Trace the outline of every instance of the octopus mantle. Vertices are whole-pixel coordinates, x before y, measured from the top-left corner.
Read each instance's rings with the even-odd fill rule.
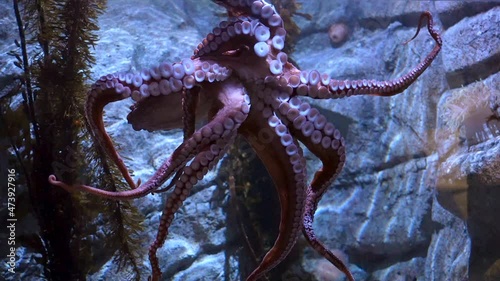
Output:
[[[107,153],[120,169],[131,190],[120,192],[113,192],[85,185],[67,185],[50,175],[49,182],[70,191],[82,191],[113,199],[128,199],[141,197],[159,190],[168,178],[173,178],[167,189],[174,187],[165,204],[156,239],[149,249],[149,257],[152,268],[152,280],[160,280],[161,272],[156,255],[157,250],[165,242],[171,222],[193,187],[224,155],[237,135],[243,135],[269,171],[279,196],[281,212],[279,234],[274,244],[246,281],[257,280],[283,260],[290,251],[301,233],[315,250],[347,275],[349,281],[354,279],[348,268],[315,237],[313,226],[314,213],[323,194],[340,172],[346,159],[344,139],[338,129],[308,103],[307,99],[329,99],[360,95],[392,96],[402,92],[418,78],[437,56],[442,44],[440,36],[433,28],[432,17],[428,11],[422,14],[416,35],[426,18],[428,31],[437,44],[426,58],[406,75],[391,81],[357,80],[335,80],[315,70],[309,71],[300,70],[288,60],[287,54],[283,51],[286,33],[282,19],[273,6],[261,0],[220,0],[215,2],[226,7],[230,18],[222,22],[195,48],[193,56],[178,63],[163,63],[135,74],[125,73],[109,74],[100,78],[89,91],[85,107],[86,116],[93,138]],[[183,128],[184,140],[149,180],[142,184],[134,182],[105,130],[102,118],[103,109],[106,104],[131,97],[136,102],[127,118],[134,129],[151,131]],[[299,141],[322,161],[323,168],[315,173],[312,182],[306,183],[306,161]],[[198,128],[194,127],[196,119],[207,119],[206,123]]]

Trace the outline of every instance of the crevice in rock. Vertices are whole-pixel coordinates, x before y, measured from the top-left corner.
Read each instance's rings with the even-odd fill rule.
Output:
[[[481,13],[485,12],[494,7],[498,6],[498,1],[462,1],[461,5],[456,7],[456,8],[451,10],[447,9],[443,12],[439,12],[439,18],[445,29],[446,29],[467,17],[471,17]]]
[[[489,10],[497,6],[499,1],[464,1],[460,5],[450,9],[447,9],[443,12],[439,12],[436,18],[440,21],[444,29],[446,29],[467,17],[471,17]],[[403,13],[394,12],[388,13],[396,16],[365,17],[358,20],[360,27],[373,31],[377,29],[386,29],[392,23],[397,21],[408,27],[414,27],[418,26],[419,19],[422,11],[417,12],[401,12]]]
[[[482,61],[477,62],[462,69],[461,69],[446,73],[446,77],[448,84],[451,89],[463,87],[464,86],[480,80],[483,80],[496,73],[500,71],[500,53],[495,54]]]
[[[391,160],[387,162],[383,162],[378,165],[373,167],[373,171],[374,173],[381,172],[387,170],[393,169],[398,166],[401,165],[405,165],[411,162],[415,162],[415,164],[419,164],[415,161],[418,161],[420,159],[424,159],[425,161],[427,157],[429,156],[425,154],[426,153],[422,151],[419,153],[408,155],[403,155],[396,157],[391,157]]]
[[[372,31],[379,29],[387,29],[390,24],[394,22],[399,22],[403,25],[407,27],[417,27],[418,25],[421,12],[411,12],[409,13],[405,13],[390,17],[375,17],[360,19],[359,21],[360,27],[365,28]]]

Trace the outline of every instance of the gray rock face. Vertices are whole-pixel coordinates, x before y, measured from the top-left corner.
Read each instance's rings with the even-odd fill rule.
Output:
[[[500,70],[500,38],[498,28],[500,24],[500,5],[486,12],[482,13],[480,17],[476,16],[465,18],[447,30],[443,37],[443,41],[449,43],[444,45],[443,50],[443,60],[444,68],[447,74],[448,85],[452,88],[457,88],[481,79],[486,79],[487,77],[496,73]]]
[[[312,21],[295,17],[303,31],[291,56],[302,69],[316,69],[336,79],[366,79],[389,80],[402,76],[418,63],[435,46],[425,27],[414,41],[402,45],[415,34],[420,12],[430,10],[444,41],[440,55],[418,80],[403,93],[390,98],[363,96],[311,102],[341,130],[347,144],[347,161],[343,171],[319,204],[314,225],[318,236],[329,247],[345,257],[357,280],[467,280],[482,280],[500,257],[500,246],[496,238],[500,233],[495,204],[500,198],[500,116],[498,112],[500,81],[500,8],[494,0],[472,5],[470,1],[394,1],[389,4],[377,1],[303,1],[300,12],[312,14]],[[95,47],[96,63],[93,71],[95,80],[102,75],[119,71],[139,70],[165,61],[174,62],[189,56],[200,41],[222,19],[223,10],[208,0],[152,1],[109,0],[107,12],[100,17],[99,43]],[[227,254],[227,249],[234,246],[234,234],[228,233],[226,208],[227,180],[215,169],[200,182],[175,218],[165,245],[159,252],[160,266],[164,271],[164,280],[240,280],[238,259]],[[121,154],[133,160],[127,163],[138,179],[146,180],[182,140],[181,132],[135,132],[126,122],[128,102],[119,102],[106,107],[107,132],[121,145]],[[305,246],[298,249],[298,253],[283,271],[284,280],[343,280],[342,274],[334,274],[313,250]],[[165,197],[160,193],[135,201],[146,219],[143,243],[145,250],[154,239]],[[327,34],[329,25],[345,21],[350,27],[349,39],[341,47],[333,48]],[[106,280],[114,276],[117,266],[110,260],[100,270],[89,275],[89,280]],[[0,20],[1,51],[13,47],[5,31],[9,22]],[[307,154],[309,175],[321,168],[321,163],[311,154]],[[0,53],[0,66],[5,74],[14,71],[10,59]],[[37,264],[27,251],[22,252],[24,267],[33,268]],[[146,253],[141,270],[144,279],[151,273]],[[12,13],[5,13],[8,18],[13,19]]]
[[[17,30],[16,20],[11,6],[10,1],[2,0],[4,1],[0,1],[0,63],[0,72],[3,79],[7,75],[12,74],[18,72],[17,66],[15,67],[13,58],[7,54],[8,52],[16,49],[14,42],[18,35]]]

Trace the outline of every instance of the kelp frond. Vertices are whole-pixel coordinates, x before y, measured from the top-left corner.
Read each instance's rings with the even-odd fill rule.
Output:
[[[104,247],[111,249],[116,249],[114,261],[118,263],[118,268],[129,267],[131,271],[128,280],[134,279],[139,280],[139,262],[145,254],[141,247],[140,234],[144,229],[142,223],[143,219],[136,207],[132,205],[129,201],[121,201],[99,198],[97,201],[95,196],[89,194],[81,193],[82,199],[87,204],[86,212],[90,212],[92,217],[101,216],[103,223],[106,227],[106,238],[102,241]],[[123,191],[129,189],[128,185],[124,180],[120,172],[101,147],[92,145],[87,147],[86,160],[90,162],[89,169],[84,172],[90,175],[101,175],[97,178],[93,179],[94,184],[112,191]]]
[[[25,110],[2,111],[5,122],[17,126],[11,130],[1,132],[10,134],[12,140],[22,140],[21,144],[12,144],[12,148],[23,147],[29,151],[17,158],[25,164],[26,173],[33,184],[29,186],[30,199],[40,226],[40,236],[44,244],[45,277],[50,280],[73,280],[85,278],[88,273],[96,270],[94,259],[98,250],[107,249],[110,256],[116,251],[120,265],[132,266],[131,277],[139,278],[138,267],[139,246],[137,232],[142,229],[138,212],[129,203],[105,200],[103,204],[92,204],[98,200],[86,200],[83,194],[73,195],[51,186],[47,181],[48,175],[54,174],[69,183],[93,182],[116,191],[127,188],[115,166],[96,145],[81,146],[91,143],[85,129],[82,112],[87,89],[85,83],[89,78],[91,65],[95,62],[90,49],[96,42],[97,18],[107,3],[103,0],[28,0],[20,2],[13,0],[18,22],[20,41],[15,43],[21,51],[11,53],[16,59],[16,64],[23,72],[21,93]],[[99,241],[92,241],[88,237],[95,236],[95,225],[104,225],[106,235]],[[96,175],[86,179],[78,178],[85,174]],[[21,121],[15,124],[13,115]]]

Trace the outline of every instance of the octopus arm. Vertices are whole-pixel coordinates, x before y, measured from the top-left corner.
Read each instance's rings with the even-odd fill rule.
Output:
[[[133,190],[136,186],[136,185],[128,171],[122,159],[116,150],[112,140],[105,130],[103,119],[103,112],[106,105],[110,103],[125,99],[125,95],[118,94],[115,87],[100,89],[101,85],[106,83],[102,79],[95,84],[94,85],[94,89],[91,90],[87,98],[85,109],[86,120],[87,120],[90,132],[95,141],[103,148],[106,153],[117,166],[126,181]],[[136,184],[139,185],[140,181]]]
[[[195,130],[196,120],[200,120],[196,116],[197,108],[199,104],[204,104],[198,102],[199,97],[200,97],[199,93],[201,88],[197,87],[192,90],[184,90],[182,93],[182,103],[183,113],[182,117],[183,123],[183,139],[185,140],[192,136]]]
[[[295,96],[288,103],[288,110],[287,114],[281,116],[286,123],[291,133],[322,161],[323,167],[315,173],[314,177],[310,185],[307,187],[304,214],[302,225],[302,231],[306,239],[313,248],[324,257],[345,274],[350,281],[354,280],[352,274],[344,263],[329,250],[326,247],[322,242],[317,239],[313,228],[314,214],[319,201],[326,190],[336,178],[343,166],[346,158],[345,153],[344,140],[339,130],[314,108],[311,108],[308,103],[302,101]],[[297,113],[292,112],[297,109]]]
[[[69,191],[85,191],[103,197],[113,199],[131,199],[144,196],[156,190],[169,178],[175,173],[186,165],[186,164],[195,155],[204,149],[205,146],[211,142],[211,138],[221,138],[228,134],[236,127],[237,128],[244,121],[249,110],[249,103],[248,96],[243,91],[233,91],[239,87],[235,87],[229,82],[225,89],[219,84],[215,84],[209,91],[215,93],[220,90],[219,99],[222,107],[216,114],[211,121],[194,133],[191,137],[184,141],[160,167],[148,181],[133,190],[114,192],[86,185],[68,185],[61,181],[58,181],[54,175],[49,176],[49,182],[54,185],[61,187]],[[229,94],[232,97],[225,97]]]
[[[92,90],[89,92],[85,109],[86,118],[94,138],[116,164],[127,182],[134,189],[125,191],[113,192],[86,185],[69,185],[61,181],[58,181],[54,175],[49,175],[49,182],[54,185],[61,187],[69,191],[85,191],[103,197],[113,199],[131,199],[141,197],[156,190],[162,183],[181,167],[180,161],[184,165],[189,160],[184,157],[185,151],[192,151],[197,149],[186,142],[176,149],[172,155],[166,160],[149,181],[140,186],[140,180],[136,185],[133,181],[122,159],[115,149],[111,139],[104,128],[103,118],[103,109],[107,104],[124,99],[131,96],[131,93],[137,92],[140,86],[152,84],[142,80],[140,85],[131,82],[124,78],[122,83],[117,82],[117,75],[112,74],[103,77],[92,86]],[[170,102],[174,100],[176,96],[182,97],[181,95],[173,92],[168,100]],[[182,119],[178,118],[177,126],[182,128]]]
[[[306,96],[317,99],[323,99],[340,98],[357,95],[392,96],[402,92],[406,89],[430,66],[432,62],[439,53],[442,45],[442,40],[437,31],[433,29],[433,20],[430,12],[424,12],[420,18],[418,29],[414,37],[404,43],[405,44],[414,39],[418,34],[424,20],[427,18],[427,25],[429,33],[436,43],[436,45],[430,53],[419,64],[406,74],[401,77],[388,81],[364,80],[338,80],[330,79],[327,74],[320,74],[317,70],[307,71],[302,71],[300,75],[296,74],[288,77],[288,81],[296,85],[294,90],[295,94]]]
[[[153,192],[157,189],[169,178],[187,163],[192,157],[192,153],[200,149],[195,146],[197,145],[192,136],[188,141],[184,143],[175,150],[170,157],[166,160],[149,180],[135,189],[115,192],[113,191],[109,191],[99,188],[86,185],[69,185],[61,181],[58,181],[54,175],[49,175],[49,182],[54,185],[63,188],[69,192],[78,191],[87,192],[105,198],[118,200],[139,198]]]
[[[247,118],[250,108],[250,101],[242,85],[233,80],[213,84],[209,87],[209,91],[216,94],[218,103],[214,103],[211,111],[215,112],[213,117],[208,123],[198,130],[186,141],[182,144],[189,144],[193,149],[184,153],[184,158],[188,158],[191,155],[195,155],[193,160],[189,165],[185,166],[187,161],[177,167],[182,167],[182,171],[179,177],[176,181],[174,190],[168,197],[160,222],[159,230],[155,241],[151,246],[149,252],[149,257],[153,270],[153,274],[151,280],[155,281],[159,280],[161,276],[161,272],[156,254],[157,250],[163,245],[168,233],[168,229],[174,217],[175,213],[182,205],[184,201],[189,195],[192,187],[205,176],[207,172],[215,166],[223,155],[227,152],[229,146],[233,141],[241,125]]]
[[[301,148],[284,125],[280,122],[270,122],[263,117],[261,112],[257,111],[251,111],[248,119],[239,131],[247,140],[256,152],[258,156],[263,162],[272,178],[279,195],[281,214],[279,230],[278,236],[273,246],[264,257],[260,264],[251,274],[246,280],[249,281],[257,280],[283,260],[293,247],[300,232],[303,207],[305,192],[305,160]],[[268,136],[263,140],[263,135]]]
[[[142,113],[161,120],[151,124],[162,125],[158,128],[168,128],[177,127],[182,128],[183,120],[176,115],[168,115],[170,117],[165,120],[165,111],[156,106],[156,112],[150,113],[146,105],[155,107],[155,101],[160,101],[170,109],[179,108],[178,114],[182,117],[182,91],[188,90],[207,82],[223,81],[231,74],[229,69],[207,62],[193,61],[188,58],[179,63],[170,64],[165,62],[150,69],[144,69],[139,73],[127,73],[109,74],[100,78],[92,87],[87,96],[85,112],[92,136],[116,164],[127,182],[133,190],[118,192],[112,192],[85,185],[68,185],[58,180],[54,175],[50,175],[48,179],[51,184],[61,187],[69,191],[85,191],[103,197],[113,199],[130,199],[144,196],[154,191],[170,177],[184,166],[194,155],[200,149],[194,135],[177,148],[174,152],[162,165],[149,181],[140,186],[140,181],[134,183],[123,161],[114,147],[111,139],[105,130],[102,118],[104,106],[109,103],[131,97],[137,104],[132,107],[134,114],[129,120],[138,128],[149,126],[138,116]],[[190,135],[193,128],[189,120],[185,120],[185,136]],[[190,112],[190,118],[194,118],[196,112]],[[213,104],[209,100],[202,107]],[[178,102],[179,106],[172,106],[172,102]],[[193,106],[187,106],[185,110],[193,109]],[[203,109],[198,112],[203,113]]]
[[[166,203],[161,217],[157,235],[155,240],[151,245],[149,251],[149,257],[152,268],[152,276],[150,280],[156,281],[160,279],[162,273],[159,264],[156,254],[158,249],[163,246],[168,234],[168,230],[174,218],[174,216],[190,193],[192,188],[198,181],[203,179],[207,172],[215,166],[223,155],[227,152],[229,146],[233,141],[236,134],[236,129],[231,129],[224,137],[215,139],[205,146],[203,150],[198,152],[191,163],[183,168],[179,177],[176,181],[174,190],[170,193]]]

